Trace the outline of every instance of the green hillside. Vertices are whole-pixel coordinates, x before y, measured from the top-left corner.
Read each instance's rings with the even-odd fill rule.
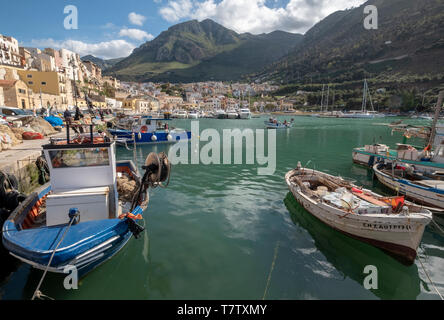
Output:
[[[201,22],[194,20],[176,25],[163,32],[155,39],[144,44],[138,48],[128,57],[107,70],[106,73],[113,75],[122,80],[133,81],[156,81],[185,82],[209,80],[235,80],[246,74],[260,71],[266,66],[281,58],[297,45],[303,36],[279,31],[268,34],[257,35],[245,34],[239,34],[220,25],[211,20],[205,20]]]

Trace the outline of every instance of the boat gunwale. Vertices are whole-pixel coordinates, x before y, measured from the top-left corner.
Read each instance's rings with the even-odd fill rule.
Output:
[[[423,207],[407,201],[407,205],[415,207],[421,211],[419,212],[411,212],[407,215],[404,216],[399,214],[385,214],[381,213],[375,214],[369,214],[367,213],[363,214],[349,213],[345,218],[352,218],[357,221],[362,220],[367,220],[367,218],[381,218],[385,220],[392,220],[397,219],[394,222],[398,223],[403,220],[410,220],[414,218],[415,222],[422,223],[422,219],[423,220],[430,222],[433,216],[431,211]],[[324,211],[328,208],[330,212],[333,210],[336,215],[340,216],[349,212],[343,209],[338,208],[329,204],[324,201],[313,199],[303,192],[299,185],[297,183],[290,181],[290,178],[294,176],[298,169],[293,169],[286,174],[285,177],[287,184],[290,188],[297,188],[296,192],[312,203],[318,205],[325,206]],[[300,170],[307,170],[307,172],[314,172],[314,174],[318,174],[329,176],[329,177],[338,178],[329,174],[311,169],[303,168]],[[372,191],[367,189],[362,189],[368,192],[370,192],[372,196],[381,197],[381,195],[377,194]],[[354,188],[359,188],[353,184],[351,184]],[[385,223],[389,221],[384,221]]]

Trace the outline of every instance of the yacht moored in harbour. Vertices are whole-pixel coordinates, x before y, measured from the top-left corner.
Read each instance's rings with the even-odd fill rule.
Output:
[[[249,109],[247,108],[243,108],[239,110],[239,118],[242,119],[251,119],[251,113]]]

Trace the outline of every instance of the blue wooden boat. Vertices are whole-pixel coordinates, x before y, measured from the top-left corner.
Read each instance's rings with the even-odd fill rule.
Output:
[[[157,119],[146,116],[141,117],[138,117],[126,124],[113,129],[108,129],[108,132],[115,138],[117,143],[121,145],[130,144],[148,144],[171,143],[175,143],[180,140],[191,140],[191,131],[175,128],[169,128],[168,123],[169,119]]]
[[[115,161],[115,142],[97,135],[80,135],[70,141],[68,128],[67,140],[53,140],[43,148],[50,172],[51,182],[27,197],[11,214],[2,227],[2,243],[11,255],[35,268],[57,273],[66,273],[66,267],[76,267],[79,277],[84,275],[112,257],[123,248],[133,235],[137,238],[143,229],[137,222],[148,203],[147,189],[159,185],[169,177],[170,165],[165,155],[150,153],[144,166],[145,174],[140,178],[137,168],[130,160]]]
[[[292,127],[293,127],[294,121],[293,119],[289,122],[286,121],[282,123],[277,121],[278,120],[270,118],[268,121],[264,121],[264,123],[267,129],[288,129]]]

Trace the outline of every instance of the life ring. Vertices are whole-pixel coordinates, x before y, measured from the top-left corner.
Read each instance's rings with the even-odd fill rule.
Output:
[[[141,132],[146,133],[148,131],[148,127],[145,125],[141,127]]]

